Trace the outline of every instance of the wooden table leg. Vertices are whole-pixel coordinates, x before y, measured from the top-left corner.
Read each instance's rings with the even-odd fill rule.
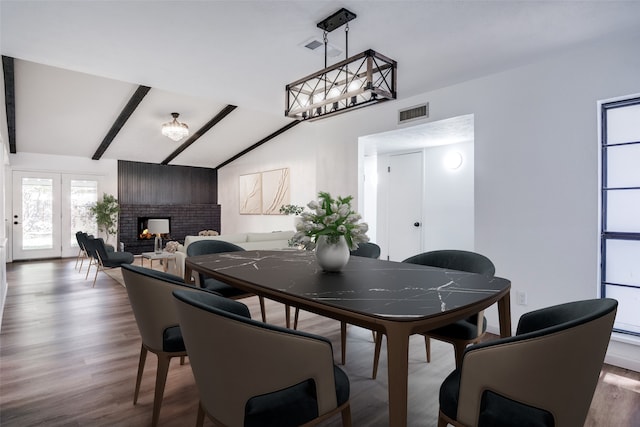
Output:
[[[498,302],[500,333],[501,338],[510,337],[512,336],[511,322],[510,299],[510,292],[507,292]]]
[[[390,325],[391,327],[386,331],[387,337],[388,369],[388,389],[389,411],[389,426],[395,427],[398,426],[405,427],[407,423],[408,374],[409,332],[404,330],[396,325]]]

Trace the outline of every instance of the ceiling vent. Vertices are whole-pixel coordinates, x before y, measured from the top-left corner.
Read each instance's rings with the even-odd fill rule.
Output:
[[[319,54],[324,55],[324,43],[322,39],[317,37],[313,37],[308,39],[299,45],[305,48],[312,52]],[[331,43],[327,43],[327,57],[336,57],[342,54],[343,52],[341,49]]]
[[[429,102],[424,104],[420,105],[401,110],[399,110],[398,121],[399,124],[404,123],[411,121],[430,117],[429,116]]]

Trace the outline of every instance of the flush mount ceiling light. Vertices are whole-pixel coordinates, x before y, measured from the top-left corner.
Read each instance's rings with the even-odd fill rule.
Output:
[[[286,85],[286,116],[300,120],[312,120],[348,111],[357,108],[389,100],[396,99],[396,62],[372,50],[367,50],[351,57],[348,56],[348,42],[349,22],[357,16],[353,13],[343,8],[317,24],[317,27],[323,30],[323,38],[325,46],[325,69]],[[345,33],[346,44],[345,53],[346,59],[327,68],[327,34],[346,24]]]
[[[189,131],[188,126],[184,123],[178,122],[177,119],[180,114],[175,112],[171,114],[174,119],[170,122],[162,124],[162,135],[166,136],[176,142],[180,140],[189,135]]]

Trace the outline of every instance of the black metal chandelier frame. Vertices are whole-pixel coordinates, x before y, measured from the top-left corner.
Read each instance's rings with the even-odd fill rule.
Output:
[[[370,49],[339,62],[331,66],[326,67],[327,53],[327,32],[346,24],[347,50],[348,57],[348,22],[357,16],[344,8],[317,24],[324,30],[325,52],[325,68],[292,83],[286,85],[286,105],[285,116],[301,120],[313,120],[349,111],[358,108],[396,98],[397,62],[375,51]]]

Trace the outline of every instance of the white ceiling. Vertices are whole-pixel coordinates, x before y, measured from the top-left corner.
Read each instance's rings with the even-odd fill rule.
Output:
[[[315,24],[343,6],[359,15],[350,25],[349,49],[350,55],[372,48],[398,61],[398,95],[400,99],[535,61],[604,38],[640,31],[640,1],[263,1],[56,1],[0,0],[0,52],[15,59],[17,151],[91,157],[138,85],[153,87],[102,157],[160,163],[180,145],[159,134],[160,124],[170,120],[170,113],[176,110],[194,133],[227,104],[238,105],[236,110],[177,157],[171,164],[214,167],[290,122],[284,115],[284,85],[322,68],[324,59],[302,47],[303,42],[322,34]],[[342,28],[329,34],[329,43],[344,49],[344,33]]]

